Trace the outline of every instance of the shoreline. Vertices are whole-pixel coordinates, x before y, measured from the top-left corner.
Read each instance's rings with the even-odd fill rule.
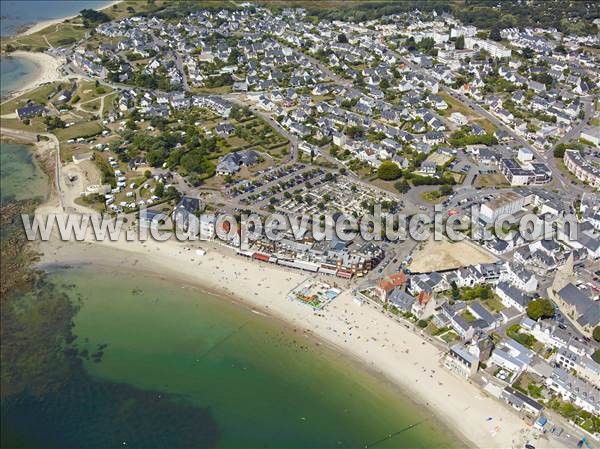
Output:
[[[3,36],[3,38],[16,37],[21,36],[25,36],[30,35],[43,30],[48,27],[54,25],[60,24],[66,20],[70,20],[78,16],[80,14],[76,14],[59,18],[45,20],[38,22],[33,23],[29,25],[24,25],[25,29],[21,30],[13,35],[7,36]],[[122,0],[110,1],[105,7],[97,10],[100,11],[109,8],[116,4],[120,3]]]
[[[368,373],[378,381],[393,389],[403,396],[405,401],[413,407],[417,407],[426,419],[432,419],[451,435],[453,442],[459,443],[466,448],[474,447],[473,443],[467,439],[460,433],[454,430],[434,411],[428,410],[428,405],[417,400],[411,392],[401,386],[383,372],[378,370],[374,367],[366,364],[358,357],[349,353],[340,346],[307,329],[296,326],[292,322],[269,309],[259,305],[253,304],[237,295],[208,287],[200,281],[178,276],[175,272],[166,275],[149,266],[135,265],[122,270],[126,272],[149,277],[154,277],[162,281],[193,289],[200,293],[212,296],[226,301],[249,312],[256,314],[265,319],[274,320],[277,326],[291,333],[299,331],[303,337],[315,343],[318,349],[334,352],[339,361],[354,369]],[[99,256],[97,254],[86,259],[75,259],[59,263],[37,264],[38,269],[51,273],[56,271],[94,268],[100,270],[112,270],[124,267],[101,260],[91,260]],[[110,252],[119,252],[119,250],[111,248],[95,249],[100,252],[107,251],[106,256]]]
[[[62,75],[58,72],[62,62],[57,58],[46,53],[18,51],[14,52],[2,55],[2,57],[11,58],[11,57],[25,59],[34,64],[38,68],[35,72],[31,74],[31,79],[24,85],[10,92],[7,96],[2,98],[2,103],[9,101],[24,94],[29,91],[43,84],[50,83],[63,79]]]
[[[307,277],[303,274],[253,262],[234,255],[232,251],[203,242],[202,247],[208,250],[205,256],[198,257],[192,249],[177,242],[158,243],[154,242],[64,242],[52,241],[40,243],[39,248],[43,254],[37,265],[41,267],[88,264],[151,274],[173,282],[185,282],[213,295],[225,298],[282,322],[284,326],[301,329],[306,336],[317,339],[346,358],[391,383],[428,414],[441,423],[467,447],[501,448],[522,446],[532,439],[531,428],[503,404],[490,397],[478,387],[446,370],[440,364],[442,354],[435,346],[401,324],[384,315],[370,305],[357,306],[349,291],[345,291],[322,311],[316,312],[308,306],[287,299],[287,292]],[[535,447],[544,447],[544,441],[538,439]]]

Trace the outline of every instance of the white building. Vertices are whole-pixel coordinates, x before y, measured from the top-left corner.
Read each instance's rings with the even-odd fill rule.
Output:
[[[216,218],[214,214],[205,215],[204,214],[200,216],[200,224],[199,235],[201,240],[209,240],[215,237],[215,226]]]
[[[528,148],[523,147],[519,149],[517,159],[522,163],[532,162],[534,156],[532,150]]]
[[[510,49],[508,49],[502,45],[492,41],[488,40],[481,39],[474,37],[465,37],[465,48],[470,49],[477,47],[486,51],[493,57],[498,58],[510,58],[512,53]]]
[[[517,264],[510,262],[506,264],[506,271],[501,276],[501,280],[505,280],[509,282],[514,286],[520,290],[528,293],[532,293],[536,291],[538,286],[538,281],[534,274]]]
[[[459,112],[454,112],[450,115],[449,119],[453,122],[460,126],[465,126],[468,122],[468,118]]]
[[[573,173],[580,180],[588,183],[593,187],[600,188],[600,169],[593,166],[587,161],[584,159],[579,151],[571,150],[565,151],[563,160],[567,169]]]
[[[596,414],[600,414],[600,389],[596,386],[586,382],[570,374],[565,370],[561,368],[555,368],[551,376],[546,379],[546,385],[549,389],[558,394],[565,400],[571,402],[575,405],[591,413]]]
[[[556,355],[555,361],[558,366],[569,372],[574,371],[580,376],[585,379],[596,385],[600,385],[600,365],[590,358],[587,354],[583,355],[578,354],[572,351],[568,348],[561,348]]]
[[[587,141],[592,143],[597,146],[600,146],[600,129],[596,127],[597,128],[587,128],[581,131],[580,136],[580,138]]]
[[[525,205],[525,198],[515,192],[505,192],[496,198],[481,205],[480,210],[480,217],[487,223],[493,223],[496,219],[502,215],[513,214],[521,210]]]
[[[507,282],[499,282],[496,287],[495,290],[496,295],[500,298],[501,302],[507,307],[516,309],[522,313],[525,311],[528,304],[530,300],[522,291],[516,288]]]
[[[470,378],[477,372],[479,364],[478,358],[472,354],[463,346],[458,344],[451,347],[444,360],[444,366],[448,369],[466,378]]]
[[[535,353],[512,339],[508,339],[500,343],[499,347],[496,348],[492,354],[490,361],[498,366],[503,368],[513,373],[512,379],[515,379],[530,365],[534,358]]]

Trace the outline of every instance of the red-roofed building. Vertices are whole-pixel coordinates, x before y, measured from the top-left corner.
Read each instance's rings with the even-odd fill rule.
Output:
[[[386,301],[388,296],[395,288],[404,286],[407,282],[407,275],[403,272],[400,272],[387,276],[381,279],[378,283],[375,289],[381,301],[384,302]]]
[[[411,312],[418,319],[426,319],[433,315],[436,307],[436,302],[433,298],[432,294],[425,291],[420,291],[413,304]]]

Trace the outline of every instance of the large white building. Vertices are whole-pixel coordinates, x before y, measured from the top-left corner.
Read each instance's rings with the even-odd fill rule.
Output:
[[[450,37],[452,38],[456,38],[460,36],[471,37],[475,36],[477,32],[477,28],[473,26],[458,26],[451,29]]]
[[[584,159],[579,151],[573,150],[566,150],[564,154],[563,160],[567,169],[573,173],[580,180],[588,183],[593,187],[600,188],[600,169],[594,167]]]
[[[488,40],[481,39],[474,37],[465,37],[465,48],[472,49],[476,46],[488,52],[492,57],[499,58],[510,58],[512,53],[510,49],[508,49],[502,45],[492,41]]]
[[[581,131],[580,136],[580,138],[592,143],[597,146],[600,146],[600,129],[596,127],[597,128],[587,128]]]
[[[481,205],[480,210],[480,217],[487,223],[493,223],[499,216],[510,214],[514,214],[520,211],[525,205],[525,198],[517,193],[508,191],[495,198]]]
[[[549,389],[562,396],[562,398],[587,411],[594,414],[600,413],[600,389],[596,386],[574,376],[562,368],[555,368],[551,376],[546,379],[546,384]]]
[[[458,344],[451,347],[444,360],[444,366],[448,369],[466,378],[470,378],[477,372],[480,361],[463,346]]]
[[[508,262],[506,265],[507,269],[500,277],[501,281],[505,280],[509,282],[514,286],[523,291],[528,293],[532,293],[536,291],[538,286],[538,281],[533,273],[525,269],[520,265]]]

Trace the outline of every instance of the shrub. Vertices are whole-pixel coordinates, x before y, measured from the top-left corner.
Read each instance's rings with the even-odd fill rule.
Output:
[[[555,312],[553,304],[547,299],[541,299],[541,298],[530,302],[527,307],[527,316],[533,320],[537,320],[541,318],[549,318],[553,317]]]
[[[386,180],[395,180],[401,177],[402,172],[399,166],[395,163],[391,161],[383,161],[377,171],[377,175],[379,179]]]

